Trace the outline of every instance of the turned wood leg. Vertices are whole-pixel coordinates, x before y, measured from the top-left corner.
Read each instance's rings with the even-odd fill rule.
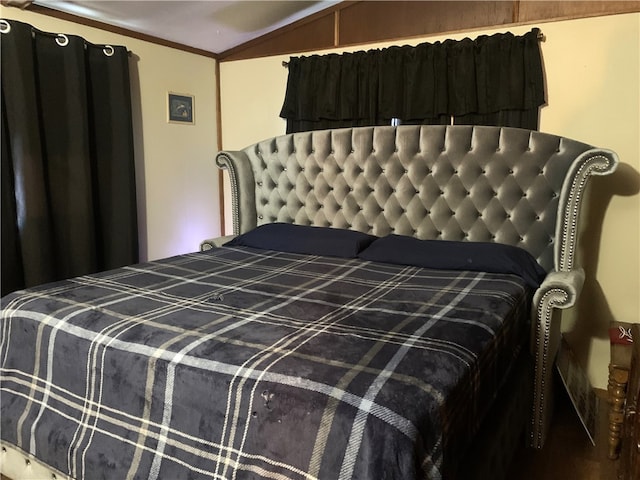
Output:
[[[621,440],[622,428],[624,420],[624,407],[626,391],[626,378],[622,378],[625,382],[620,382],[615,372],[610,372],[608,387],[609,401],[610,405],[609,420],[609,451],[608,455],[609,459],[614,459],[618,458]]]

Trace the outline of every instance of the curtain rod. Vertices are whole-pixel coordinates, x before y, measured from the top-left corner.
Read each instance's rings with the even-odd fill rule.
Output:
[[[544,42],[546,39],[546,38],[542,32],[542,31],[539,30],[537,34],[537,37],[538,41]],[[290,64],[286,61],[282,61],[282,66],[286,68],[288,68],[288,64]]]

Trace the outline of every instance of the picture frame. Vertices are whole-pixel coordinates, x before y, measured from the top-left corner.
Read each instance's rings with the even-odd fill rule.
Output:
[[[194,110],[195,102],[195,97],[192,95],[172,92],[168,92],[167,101],[167,111],[168,117],[167,119],[168,123],[185,124],[189,124],[193,125],[195,122],[195,114]]]

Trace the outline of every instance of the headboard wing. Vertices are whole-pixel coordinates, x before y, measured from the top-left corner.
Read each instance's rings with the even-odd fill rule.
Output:
[[[545,269],[570,269],[575,241],[575,224],[583,189],[589,174],[603,174],[614,169],[617,159],[612,152],[594,149],[586,144],[557,136],[523,129],[483,126],[383,126],[350,128],[288,134],[262,141],[239,152],[222,151],[217,158],[218,165],[229,170],[232,188],[234,233],[243,233],[263,223],[282,222],[353,229],[381,236],[393,233],[428,239],[491,241],[519,246],[529,251]]]

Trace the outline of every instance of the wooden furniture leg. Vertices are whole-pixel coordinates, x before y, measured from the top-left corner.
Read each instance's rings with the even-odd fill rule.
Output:
[[[629,375],[629,371],[613,365],[609,366],[609,376],[608,389],[610,409],[609,416],[609,449],[608,458],[613,459],[618,458],[620,446],[622,427],[624,420],[624,410],[626,391]]]
[[[609,331],[611,342],[611,360],[609,366],[608,393],[609,413],[609,448],[608,457],[613,460],[619,457],[622,431],[625,418],[625,403],[630,369],[633,339],[631,332],[631,324],[622,322],[611,322]]]

